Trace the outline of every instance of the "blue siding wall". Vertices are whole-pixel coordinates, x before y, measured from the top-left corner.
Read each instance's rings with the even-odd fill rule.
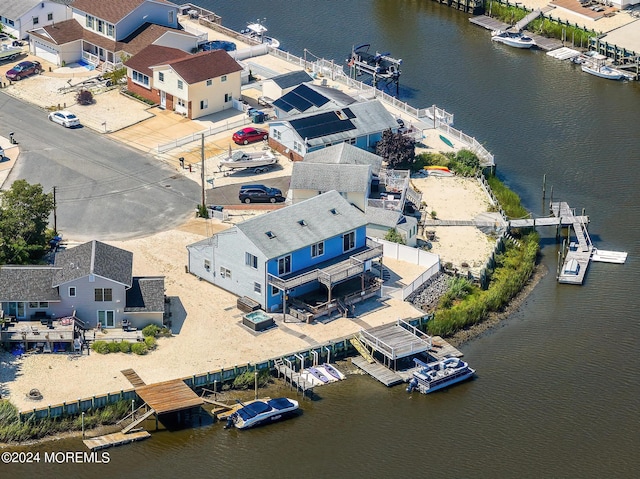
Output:
[[[291,272],[286,275],[310,268],[320,263],[336,258],[345,254],[343,247],[343,235],[340,235],[324,240],[324,252],[321,256],[312,257],[312,244],[306,247],[291,253]],[[366,226],[355,229],[355,246],[351,251],[365,246],[366,242]],[[271,296],[271,289],[270,287],[267,296],[267,305],[269,310],[282,304],[282,293],[275,296]],[[267,271],[274,276],[280,276],[278,273],[278,260],[281,258],[276,258],[268,261],[267,266]],[[313,290],[317,288],[317,284],[303,285],[291,292],[294,296]]]

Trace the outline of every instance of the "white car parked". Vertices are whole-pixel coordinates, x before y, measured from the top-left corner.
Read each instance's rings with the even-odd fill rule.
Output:
[[[79,125],[80,123],[78,117],[74,114],[68,111],[62,110],[60,111],[51,112],[48,116],[49,120],[60,124],[68,128]]]

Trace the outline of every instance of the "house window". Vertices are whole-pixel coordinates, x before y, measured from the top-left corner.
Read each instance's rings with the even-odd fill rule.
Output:
[[[279,295],[280,291],[279,289],[274,286],[271,286],[271,294],[272,296],[276,296]]]
[[[206,81],[206,86],[212,86],[212,80],[210,79]]]
[[[225,94],[225,100],[224,98],[225,103],[228,102],[232,101],[232,94]]]
[[[261,294],[261,283],[255,282],[254,283],[254,292],[258,294]]]
[[[29,301],[28,306],[30,309],[47,308],[49,307],[49,303],[47,302],[30,302]]]
[[[95,288],[94,292],[95,294],[95,301],[98,302],[108,301],[112,301],[112,289],[110,288]]]
[[[245,264],[249,266],[254,269],[258,269],[258,258],[250,253],[246,252],[245,255]]]
[[[211,266],[210,260],[205,259],[204,262],[204,269],[208,272],[210,272]]]
[[[311,245],[311,255],[313,258],[324,255],[324,242],[320,242],[315,244]]]
[[[68,293],[69,297],[76,297],[76,287],[69,287]]]
[[[37,17],[33,17],[32,21],[33,25],[35,25],[39,24],[39,18]]]
[[[173,11],[169,11],[168,14],[168,22],[170,25],[174,23],[174,13]]]
[[[115,312],[112,310],[98,310],[97,313],[98,323],[104,328],[111,328],[115,327]]]
[[[281,275],[287,274],[291,272],[291,255],[288,255],[278,259],[278,274]]]
[[[90,29],[93,29],[94,27],[94,17],[89,15],[87,15],[86,18],[86,27]]]
[[[294,151],[301,152],[302,152],[302,144],[296,141],[294,141],[293,147]]]
[[[274,129],[273,131],[273,135],[275,139],[280,140],[281,140],[281,132],[278,130]]]
[[[203,110],[208,108],[208,99],[205,99],[200,101],[200,109]]]
[[[163,72],[159,72],[158,76],[159,82],[164,82],[164,74]]]
[[[183,99],[178,98],[177,101],[177,106],[181,107],[186,108],[186,101]]]
[[[220,267],[220,275],[222,278],[226,278],[231,279],[231,270],[228,269],[223,267]]]
[[[355,248],[355,232],[353,231],[344,235],[343,236],[343,251],[346,252],[351,250]]]
[[[101,33],[104,33],[104,21],[102,20],[98,20],[97,23],[97,31]]]
[[[183,89],[183,82],[182,80],[178,80],[177,83],[177,88],[181,90]]]
[[[47,20],[50,21],[54,20],[53,19],[53,13],[49,13],[47,16]]]
[[[355,145],[356,141],[356,139],[355,138],[351,138],[349,139],[344,141],[344,143],[351,144],[351,145]]]
[[[107,24],[107,35],[110,37],[114,37],[114,25],[112,24]]]
[[[148,76],[138,72],[134,70],[132,73],[132,78],[134,82],[147,87],[149,86],[149,78]]]
[[[225,82],[227,81],[227,77],[226,75],[222,75],[221,78],[221,82]]]

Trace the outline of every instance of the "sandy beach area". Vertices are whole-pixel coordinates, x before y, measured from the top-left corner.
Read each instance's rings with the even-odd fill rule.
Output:
[[[370,327],[394,321],[398,318],[415,318],[423,313],[394,295],[377,303],[364,303],[357,320],[342,318],[310,324],[284,321],[276,316],[277,327],[257,334],[241,324],[241,312],[237,309],[235,296],[185,272],[187,257],[186,246],[231,226],[218,221],[193,218],[179,228],[143,238],[109,243],[134,253],[134,275],[165,275],[166,295],[172,298],[172,337],[159,339],[157,349],[146,356],[118,353],[103,355],[92,353],[71,361],[66,354],[29,354],[19,359],[5,352],[0,357],[0,392],[3,398],[8,397],[21,411],[132,388],[120,371],[132,367],[146,383],[150,383],[193,375],[277,357],[357,333],[361,327]],[[438,210],[441,217],[467,219],[487,209],[488,201],[477,180],[457,178],[422,178],[415,181],[429,207]],[[484,261],[492,246],[488,238],[473,227],[440,227],[432,250],[441,255],[443,262]],[[390,285],[398,288],[408,284],[423,272],[423,268],[401,261],[384,258],[384,266],[391,272]],[[33,401],[25,396],[33,387],[39,389],[43,396],[43,400]]]

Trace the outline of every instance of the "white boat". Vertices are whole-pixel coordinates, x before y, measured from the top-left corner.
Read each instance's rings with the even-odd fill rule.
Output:
[[[532,38],[525,35],[521,32],[512,32],[500,30],[496,30],[491,32],[491,40],[502,43],[515,48],[519,48],[523,49],[530,48],[536,46],[536,42]]]
[[[596,76],[602,78],[614,80],[620,80],[626,77],[622,72],[613,69],[605,65],[596,65],[584,63],[581,66],[582,71]]]
[[[280,42],[276,39],[272,37],[266,35],[267,29],[259,19],[254,23],[249,23],[246,29],[240,31],[242,34],[261,43],[265,43],[275,48],[279,48]]]
[[[228,418],[225,429],[233,426],[239,429],[246,429],[257,426],[262,424],[274,422],[292,416],[299,408],[299,403],[295,400],[283,397],[267,400],[257,400],[245,405],[239,409]]]
[[[246,152],[242,150],[236,150],[227,157],[220,160],[219,164],[220,168],[237,169],[243,169],[247,168],[252,169],[257,172],[263,172],[268,170],[270,166],[276,163],[277,159],[273,153],[269,150],[258,151],[254,152]]]
[[[414,372],[407,388],[407,392],[411,392],[415,389],[424,394],[427,394],[465,380],[470,378],[475,374],[475,370],[471,369],[466,362],[458,358],[453,357],[426,364],[418,359],[414,359],[415,364],[419,366],[419,370]]]

